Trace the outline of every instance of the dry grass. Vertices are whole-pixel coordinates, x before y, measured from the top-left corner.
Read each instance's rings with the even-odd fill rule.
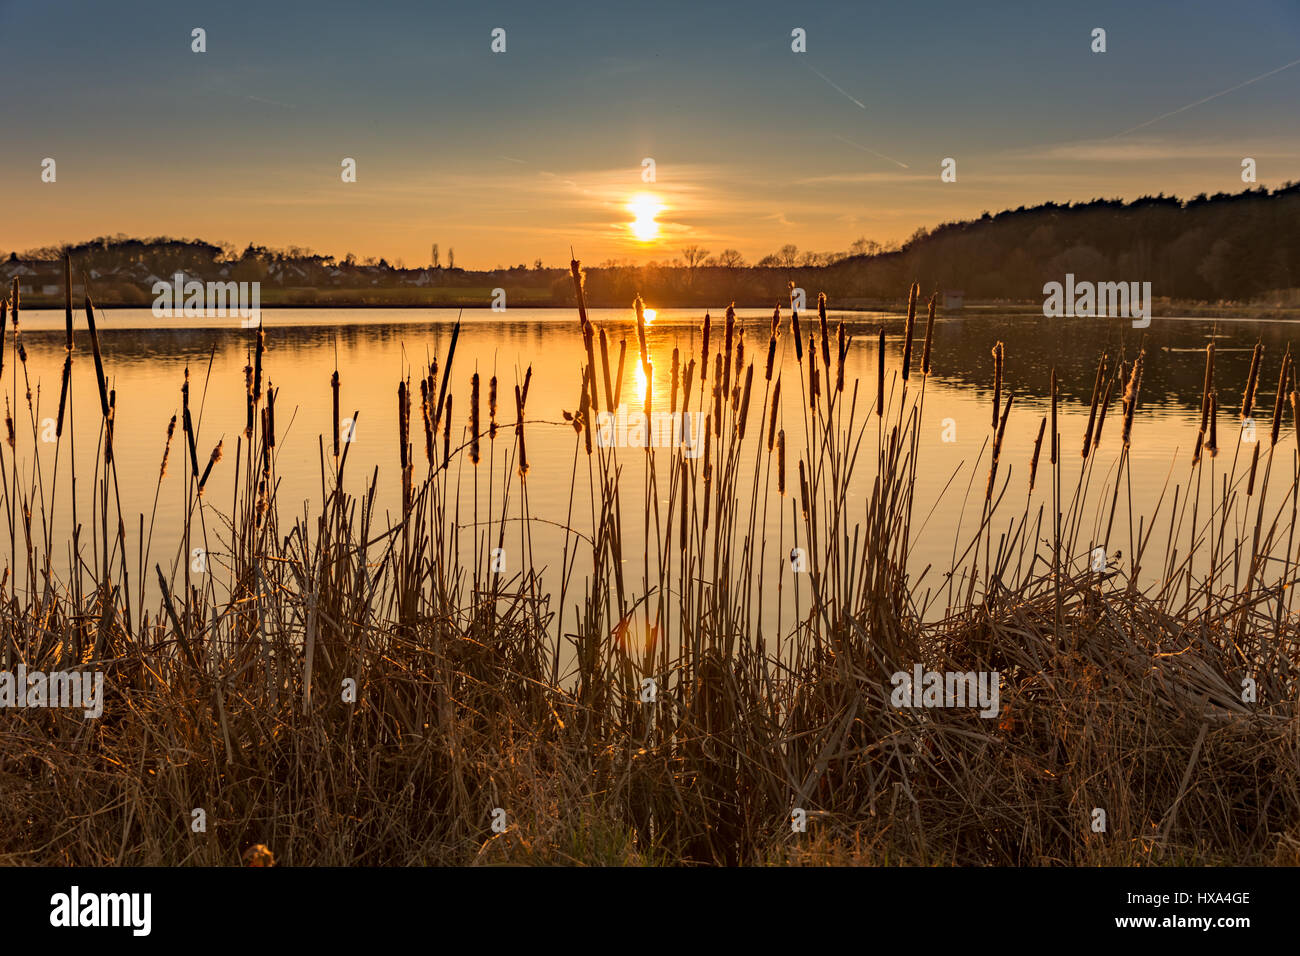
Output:
[[[35,417],[0,453],[12,560],[4,570],[1,669],[103,669],[109,694],[103,718],[28,709],[0,713],[0,863],[236,865],[251,844],[270,846],[281,865],[536,863],[1034,864],[1297,863],[1300,852],[1295,583],[1296,449],[1276,437],[1247,464],[1215,472],[1213,353],[1208,360],[1202,432],[1211,435],[1186,480],[1145,517],[1120,507],[1131,442],[1140,441],[1141,357],[1100,363],[1081,457],[1061,452],[1054,374],[1047,465],[1038,464],[1044,416],[1031,470],[1052,498],[1037,510],[1000,450],[1012,401],[999,342],[987,488],[977,534],[957,541],[943,580],[907,574],[927,377],[942,360],[930,307],[920,368],[913,367],[917,288],[911,290],[906,333],[907,374],[845,381],[845,330],[793,319],[802,422],[779,412],[778,311],[756,372],[732,309],[712,357],[707,324],[700,362],[673,353],[671,406],[706,414],[706,454],[600,447],[591,423],[623,395],[626,337],[613,363],[608,332],[587,321],[578,263],[572,263],[584,345],[576,389],[571,507],[558,571],[493,573],[492,550],[508,543],[533,559],[527,469],[529,371],[499,409],[494,376],[483,423],[479,376],[456,365],[456,346],[418,373],[421,407],[411,436],[412,382],[398,384],[402,515],[390,524],[375,503],[375,474],[352,477],[341,420],[347,375],[332,377],[334,440],[319,442],[321,496],[315,514],[280,514],[274,385],[263,386],[263,332],[251,333],[247,428],[200,460],[201,401],[184,381],[181,442],[188,511],[176,553],[154,558],[152,517],[129,533],[116,496],[119,469],[150,475],[154,465],[112,457],[113,405],[87,298],[101,424],[96,474],[58,488],[63,398],[53,467],[43,473]],[[922,662],[928,669],[1001,672],[1003,713],[989,721],[972,709],[898,710],[889,705],[890,675]],[[1122,434],[1101,513],[1084,515],[1112,393],[1122,397]],[[27,387],[16,288],[10,304],[14,411]],[[780,569],[790,546],[807,549],[806,586],[787,589]],[[776,587],[798,624],[778,632],[758,597]],[[865,505],[848,506],[848,481],[863,468],[877,477]],[[1127,525],[1126,558],[1093,571],[1091,548],[1113,552]],[[230,554],[205,574],[191,570],[193,548]],[[644,487],[618,478],[629,455],[645,458]],[[55,513],[73,507],[73,540],[53,540]],[[453,379],[470,387],[470,412],[453,419]],[[461,501],[487,500],[487,523],[464,523]],[[33,468],[20,473],[15,442],[32,441]],[[1242,678],[1258,682],[1258,703],[1242,703]],[[791,832],[794,807],[808,811],[808,833]],[[1263,359],[1256,355],[1244,405],[1252,403]],[[507,831],[490,830],[492,807],[507,809]],[[193,808],[207,811],[207,833],[190,832]],[[644,326],[631,329],[649,378]],[[1092,832],[1092,809],[1106,810],[1107,832]],[[640,701],[644,679],[657,682],[657,702]],[[777,542],[763,532],[770,514],[782,517]],[[64,555],[79,556],[66,578],[53,570]],[[355,704],[341,699],[346,679],[359,688]]]

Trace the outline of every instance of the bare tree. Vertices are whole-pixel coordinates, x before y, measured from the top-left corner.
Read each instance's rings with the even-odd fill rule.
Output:
[[[775,254],[779,264],[787,268],[792,268],[796,265],[798,257],[798,251],[796,245],[792,244],[785,244]]]
[[[692,245],[683,249],[682,252],[686,260],[687,267],[693,271],[709,256],[710,251],[697,245]]]
[[[744,258],[738,250],[732,249],[726,249],[719,255],[718,260],[719,265],[726,268],[743,268],[746,264]]]
[[[449,247],[448,254],[448,269],[455,269],[455,263],[454,248]]]
[[[440,258],[439,247],[437,243],[433,243],[431,250],[431,267],[435,269],[440,268]]]

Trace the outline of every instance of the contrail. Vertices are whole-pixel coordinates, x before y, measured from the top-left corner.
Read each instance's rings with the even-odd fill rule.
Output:
[[[863,151],[893,163],[904,169],[910,169],[908,165],[884,154],[871,149],[855,142],[833,134],[833,138]]]
[[[808,68],[825,82],[838,92],[847,98],[864,111],[868,108],[860,101],[847,92],[819,71],[810,66]]]
[[[1277,68],[1216,93],[1166,113],[1116,134],[1110,138],[1117,138],[1154,124],[1162,120],[1200,105],[1259,81],[1287,69],[1300,64],[1300,58]]]

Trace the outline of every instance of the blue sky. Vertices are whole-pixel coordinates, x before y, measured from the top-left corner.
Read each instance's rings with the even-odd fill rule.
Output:
[[[564,261],[572,243],[585,260],[674,258],[686,244],[738,249],[752,260],[789,241],[803,249],[842,250],[856,237],[903,240],[917,227],[1041,201],[1241,189],[1240,161],[1253,156],[1266,186],[1300,178],[1299,64],[1137,129],[1133,128],[1300,59],[1300,3],[907,3],[723,4],[162,3],[0,2],[1,172],[5,208],[0,249],[17,249],[120,232],[282,245],[424,263],[434,241],[467,266]],[[646,191],[664,206],[656,239],[641,243],[628,231],[628,201]],[[207,30],[207,53],[190,52],[193,27]],[[339,179],[343,157],[357,159],[357,183]],[[44,157],[57,159],[57,183],[40,182]],[[944,157],[957,159],[957,182],[939,181]],[[1107,53],[1091,53],[1091,30],[1106,29]],[[656,159],[657,182],[641,183],[641,159]],[[506,29],[506,53],[489,51],[493,27]],[[790,31],[807,31],[807,53],[792,53]]]

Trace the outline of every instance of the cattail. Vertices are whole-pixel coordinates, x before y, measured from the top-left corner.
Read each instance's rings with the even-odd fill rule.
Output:
[[[340,378],[337,368],[333,373],[331,378],[332,400],[333,446],[333,456],[337,461],[340,456],[340,408],[339,404],[340,394]]]
[[[930,298],[928,304],[928,314],[922,360],[922,374],[928,376],[931,371],[931,361],[933,334],[935,320],[936,304],[938,293],[936,292]]]
[[[74,349],[73,326],[72,286],[70,254],[65,253],[64,270],[65,298],[65,327],[66,339],[65,350],[71,353]],[[0,324],[4,321],[0,318]]]
[[[244,368],[246,399],[246,426],[244,431],[245,437],[251,438],[254,426],[254,411],[255,403],[253,387],[253,367],[247,364]]]
[[[421,382],[422,406],[422,418],[425,436],[426,459],[430,470],[434,467],[435,458],[433,425],[430,414],[429,402],[431,389],[428,378],[423,378]]]
[[[817,398],[819,394],[819,380],[817,358],[814,346],[813,335],[810,331],[808,348],[810,373],[809,400],[809,408],[815,411]]]
[[[649,369],[649,361],[644,312],[644,304],[639,294],[634,301],[638,339],[643,370]]]
[[[1094,382],[1094,387],[1090,403],[1089,417],[1081,454],[1083,459],[1087,459],[1091,446],[1093,432],[1096,422],[1101,386],[1103,380],[1107,356],[1104,353],[1099,362]]]
[[[1248,498],[1253,495],[1259,458],[1260,443],[1255,441],[1250,472],[1248,483],[1247,494]]]
[[[750,402],[753,371],[752,363],[747,369],[740,407],[738,426],[739,439],[743,440],[745,435],[747,416]]]
[[[529,470],[524,433],[524,393],[517,384],[515,390],[517,414],[516,434],[519,448],[518,465],[518,472],[521,478],[525,478]]]
[[[399,459],[401,468],[404,472],[409,463],[409,414],[408,383],[400,380],[397,392],[399,428]]]
[[[680,367],[680,355],[678,347],[674,347],[672,354],[671,373],[670,406],[670,414],[675,415],[677,411],[677,400],[679,387]]]
[[[784,431],[782,428],[777,435],[778,477],[778,492],[780,496],[784,497],[786,493],[786,456]]]
[[[818,293],[818,313],[821,339],[823,366],[828,373],[831,366],[829,348],[829,332],[826,308],[826,298],[824,293]]]
[[[844,323],[840,321],[837,327],[837,354],[836,387],[837,393],[842,393],[844,388],[844,379],[845,363],[847,355],[847,344]]]
[[[489,413],[490,417],[489,436],[490,440],[494,440],[496,436],[498,427],[497,420],[497,378],[494,374],[490,379],[489,386]]]
[[[620,340],[619,355],[617,369],[617,376],[615,382],[613,398],[611,405],[611,410],[617,409],[621,395],[621,385],[623,380],[626,348],[626,338]]]
[[[65,357],[62,375],[59,405],[56,427],[56,437],[61,437],[63,427],[64,417],[72,367],[72,355],[70,351]]]
[[[905,329],[905,338],[902,369],[902,380],[906,382],[909,376],[914,334],[916,306],[919,293],[919,284],[913,283],[910,289],[906,324]]]
[[[254,357],[254,372],[253,393],[254,401],[260,401],[262,396],[262,380],[263,356],[265,349],[265,330],[259,323],[257,330]]]
[[[1290,354],[1289,345],[1284,355],[1275,400],[1271,433],[1271,447],[1276,445],[1279,437],[1284,399],[1288,377],[1290,373],[1292,360]]]
[[[264,440],[268,448],[275,448],[275,401],[278,390],[272,389],[272,384],[268,381],[267,394],[267,404],[266,408],[267,416],[264,428]]]
[[[1145,351],[1143,348],[1134,363],[1125,394],[1125,411],[1122,438],[1124,447],[1128,448],[1130,444],[1131,432],[1135,409],[1137,404],[1144,363]]]
[[[995,483],[996,475],[999,467],[1002,444],[1013,396],[1009,394],[1002,412],[998,426],[996,426],[988,482],[986,489],[986,501],[991,500],[991,496]]]
[[[683,490],[683,501],[680,513],[679,547],[684,553],[688,542],[688,518],[689,510],[686,506],[686,495],[688,491],[688,470],[686,457],[682,457],[680,461],[679,475],[680,479],[680,486]]]
[[[1205,446],[1205,451],[1212,457],[1216,457],[1218,452],[1217,439],[1217,392],[1212,392],[1210,400],[1209,420],[1209,438]]]
[[[199,469],[197,461],[196,440],[192,419],[189,408],[189,370],[187,365],[184,374],[184,381],[182,389],[182,420],[183,430],[187,439],[187,443],[190,456],[191,470],[191,475],[199,475]]]
[[[778,413],[780,405],[780,387],[781,389],[780,377],[778,376],[772,395],[769,416],[769,420],[767,440],[767,449],[770,454],[772,452]]]
[[[885,358],[885,330],[883,324],[878,331],[878,374],[877,378],[878,396],[876,411],[878,418],[883,418],[884,402]]]
[[[1058,394],[1057,375],[1054,365],[1051,371],[1050,388],[1051,408],[1050,412],[1051,422],[1051,433],[1049,441],[1050,459],[1050,464],[1056,465],[1058,458]],[[1005,424],[1005,417],[1002,423]]]
[[[723,390],[726,394],[730,391],[731,371],[731,364],[733,353],[733,340],[735,324],[735,312],[734,303],[727,307],[725,314],[725,331],[724,346],[725,354],[723,374]]]
[[[714,432],[720,436],[723,398],[722,373],[723,357],[720,353],[715,355],[715,375],[713,389],[714,408],[713,415]]]
[[[447,394],[445,402],[445,418],[443,424],[444,429],[443,434],[443,462],[445,466],[448,461],[450,452],[450,444],[453,401],[454,396]]]
[[[206,467],[200,479],[197,491],[199,496],[203,495],[205,485],[214,465],[220,461],[222,457],[222,453],[223,439],[217,443],[212,452]]]
[[[575,429],[583,433],[586,454],[590,457],[593,453],[592,434],[593,429],[590,424],[590,419],[592,406],[588,389],[584,387],[581,391],[578,412],[574,419]],[[589,374],[587,380],[594,382],[594,376]]]
[[[1032,455],[1029,479],[1029,490],[1030,494],[1034,490],[1036,473],[1040,455],[1041,447],[1047,423],[1047,418],[1043,417],[1040,421],[1040,425],[1034,445],[1034,450]]]
[[[809,494],[804,461],[800,457],[799,464],[800,496],[802,517],[807,521],[809,517],[810,511]]]
[[[111,465],[113,461],[113,440],[115,420],[115,390],[110,390],[109,405],[109,414],[105,420],[105,466]]]
[[[996,431],[1001,405],[1001,391],[1003,376],[1004,354],[1004,344],[999,340],[992,351],[994,362],[994,384],[992,418],[992,428]]]
[[[1252,416],[1255,397],[1258,384],[1258,373],[1263,350],[1262,342],[1257,342],[1254,348],[1240,417],[1244,420]]]
[[[470,423],[471,434],[470,457],[472,464],[477,465],[480,460],[480,377],[477,371],[472,374],[471,381],[471,400]],[[584,395],[586,391],[584,379]]]
[[[779,314],[780,310],[778,305],[774,310],[770,335],[766,369],[766,380],[771,381],[774,368],[774,364],[779,326]]]
[[[434,423],[436,428],[441,419],[444,409],[445,400],[447,413],[450,414],[450,402],[446,401],[448,384],[451,379],[451,374],[461,326],[459,319],[453,328],[449,346],[446,366],[443,371],[438,400],[435,406]]]
[[[94,317],[94,310],[91,298],[87,295],[84,300],[84,305],[92,347],[92,353],[101,401],[101,409],[103,417],[107,418],[108,412],[108,402],[106,380],[104,373],[102,359]],[[15,328],[17,323],[17,300],[15,297],[14,313]],[[17,295],[17,280],[15,280],[15,296]]]
[[[796,349],[796,357],[798,362],[802,363],[803,359],[803,350],[800,325],[798,311],[792,307],[792,314],[791,327]]]
[[[2,376],[4,363],[5,345],[4,341],[8,306],[8,299],[0,299],[0,376]]]
[[[605,331],[602,327],[599,334],[600,350],[607,407],[612,412],[617,411],[614,404],[615,400],[612,384],[608,351],[608,339]]]
[[[174,414],[171,418],[166,434],[165,444],[160,469],[159,480],[161,481],[166,475],[170,449],[177,422],[177,415]]]
[[[682,408],[684,412],[689,407],[690,401],[690,397],[693,381],[693,375],[696,363],[693,358],[686,364],[683,387],[683,393]]]
[[[707,380],[708,363],[710,339],[711,319],[710,313],[706,310],[703,324],[702,343],[701,383]]]
[[[653,394],[653,365],[647,365],[645,369],[646,385],[644,403],[644,412],[646,419],[647,428],[651,427],[652,398]],[[647,450],[654,444],[648,439],[646,445]]]
[[[1093,449],[1099,448],[1113,389],[1114,382],[1123,375],[1123,361],[1121,360],[1118,367],[1108,378],[1097,420],[1097,425],[1093,440]]]
[[[5,417],[6,433],[6,439],[9,446],[12,450],[16,448],[16,437],[14,423],[11,412],[8,395],[5,399],[6,409]]]

